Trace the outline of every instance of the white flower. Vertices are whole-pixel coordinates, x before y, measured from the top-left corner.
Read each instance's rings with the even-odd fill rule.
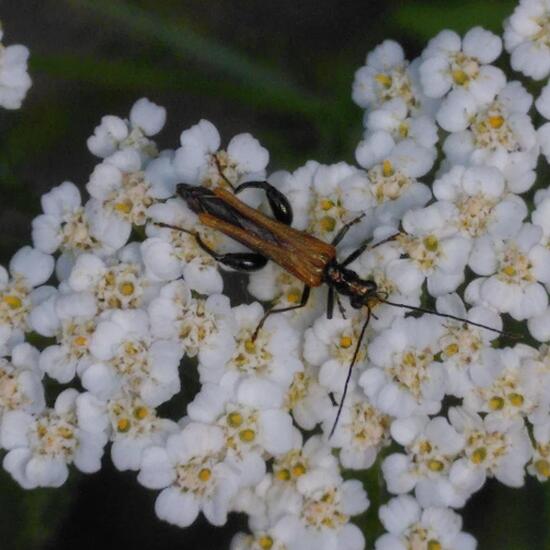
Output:
[[[396,242],[390,242],[366,249],[349,267],[357,273],[362,279],[374,281],[377,286],[377,290],[380,295],[393,302],[415,306],[420,306],[420,298],[424,276],[412,263],[401,257],[401,250]],[[378,331],[388,327],[395,318],[405,316],[406,309],[395,307],[379,302],[374,297],[370,306],[373,314],[369,323],[371,327]],[[391,230],[393,235],[395,230]]]
[[[413,497],[404,495],[392,499],[385,505],[380,507],[379,514],[381,521],[388,532],[377,539],[375,545],[375,550],[405,550],[409,548],[426,548],[430,549],[443,548],[451,550],[476,550],[476,541],[472,536],[461,531],[462,523],[460,516],[451,510],[444,508],[431,507],[423,510]]]
[[[272,391],[272,400],[278,394],[281,400],[292,381],[295,373],[303,370],[303,366],[298,356],[298,336],[284,316],[276,315],[268,317],[254,340],[253,335],[265,312],[258,302],[248,305],[241,305],[232,310],[236,322],[235,341],[229,345],[222,340],[217,347],[210,346],[208,353],[199,354],[199,371],[201,382],[212,382],[228,388],[240,387],[242,392],[246,386],[255,381],[263,383],[265,390]]]
[[[167,284],[161,288],[159,296],[150,302],[148,310],[150,319],[152,335],[156,338],[178,341],[183,352],[189,357],[194,357],[198,354],[206,356],[219,350],[230,348],[226,353],[230,354],[233,346],[233,335],[235,331],[235,323],[228,296],[212,295],[205,300],[200,298],[193,298],[190,290],[184,281],[178,280]]]
[[[94,255],[86,253],[78,257],[67,281],[69,289],[76,293],[88,293],[92,295],[99,312],[111,309],[135,309],[147,304],[155,295],[157,288],[145,275],[141,258],[133,253],[140,248],[134,247],[127,251],[129,255],[121,254],[121,260],[117,261],[110,260],[107,262]],[[126,256],[131,261],[123,261]]]
[[[230,550],[264,550],[267,548],[270,550],[303,550],[305,546],[306,533],[298,518],[292,515],[287,515],[278,520],[274,525],[263,528],[253,529],[253,534],[237,533],[231,541]]]
[[[304,337],[304,357],[309,363],[320,368],[319,373],[319,383],[330,391],[342,394],[350,364],[354,354],[364,317],[356,314],[352,319],[345,319],[338,317],[329,320],[324,316],[317,319],[311,328],[306,330]],[[365,340],[359,349],[349,386],[350,391],[355,386],[358,375],[364,368],[366,360]]]
[[[406,453],[395,453],[388,456],[382,464],[382,469],[389,491],[395,494],[402,494],[416,488],[416,496],[422,506],[433,505],[463,506],[468,495],[457,494],[449,486],[447,479],[452,464],[464,447],[464,437],[449,424],[446,418],[440,417],[413,417],[398,419],[393,422],[391,428],[392,437],[405,448]],[[441,483],[446,487],[445,495],[439,495]]]
[[[495,417],[510,418],[525,417],[532,413],[539,404],[539,395],[541,391],[541,381],[536,363],[522,362],[522,354],[515,348],[507,348],[503,349],[487,349],[483,351],[484,363],[482,367],[474,368],[470,371],[474,384],[464,398],[463,406],[471,411],[489,413]]]
[[[431,150],[438,141],[437,126],[432,118],[426,115],[414,116],[410,114],[406,103],[400,96],[384,103],[379,108],[366,113],[363,121],[365,128],[364,141],[371,141],[374,148],[388,147],[391,142],[392,146],[408,138],[418,145]]]
[[[470,283],[466,293],[470,302],[486,304],[500,312],[509,313],[514,319],[523,320],[540,315],[544,312],[548,303],[547,292],[541,283],[550,284],[550,251],[541,245],[542,228],[529,224],[523,224],[517,233],[510,239],[497,241],[484,237],[477,240],[473,249],[469,264],[472,270],[483,277]]]
[[[64,483],[68,476],[68,464],[74,463],[79,470],[89,473],[100,470],[104,445],[108,439],[103,431],[88,431],[79,426],[76,413],[76,408],[79,395],[75,389],[68,389],[58,395],[54,409],[46,409],[37,415],[15,410],[6,413],[2,420],[0,435],[2,446],[9,451],[3,462],[4,467],[24,488],[47,487],[58,487]]]
[[[155,409],[146,405],[139,397],[121,393],[106,401],[100,401],[96,399],[93,406],[87,407],[81,414],[81,422],[85,421],[89,422],[90,411],[94,416],[101,415],[106,418],[111,430],[110,438],[112,442],[111,457],[116,468],[122,471],[127,470],[139,470],[141,463],[142,454],[145,449],[154,446],[163,445],[167,437],[178,429],[176,424],[170,420],[159,417]],[[95,423],[93,416],[91,422]]]
[[[437,202],[423,209],[411,210],[406,213],[402,221],[403,227],[407,234],[402,234],[397,239],[408,257],[407,262],[427,278],[428,291],[435,297],[455,290],[464,281],[464,269],[467,261],[471,246],[470,240],[459,235],[457,229],[447,222],[457,214],[454,205],[444,202]]]
[[[147,406],[156,407],[168,400],[180,390],[178,367],[183,354],[179,345],[174,341],[152,339],[150,335],[149,318],[143,310],[131,310],[123,311],[115,310],[102,316],[91,339],[90,350],[95,360],[81,375],[83,386],[99,398],[106,400],[119,391],[133,392],[140,397]]]
[[[451,423],[456,430],[463,435],[466,444],[463,452],[465,456],[454,463],[449,474],[450,481],[458,488],[472,493],[476,491],[485,483],[486,477],[494,477],[503,484],[512,487],[521,487],[524,483],[525,466],[531,457],[532,451],[530,439],[523,421],[517,418],[512,420],[489,415],[483,419],[476,414],[468,413],[465,409],[454,407],[448,412]]]
[[[340,449],[339,455],[341,464],[345,468],[361,470],[370,468],[374,463],[380,450],[390,443],[389,433],[390,419],[387,415],[381,413],[373,406],[358,392],[353,392],[346,396],[341,415],[333,435],[329,441],[331,445]],[[331,430],[335,420],[336,408],[332,407],[325,416],[325,421],[323,425],[323,431],[328,434]]]
[[[248,290],[252,296],[261,301],[270,303],[271,307],[283,308],[298,305],[302,295],[304,283],[275,263],[270,261],[263,269],[250,273],[249,278]],[[289,320],[290,324],[298,330],[302,330],[311,325],[314,320],[323,312],[326,306],[326,289],[320,287],[312,288],[307,304],[303,307],[282,314]]]
[[[403,49],[396,41],[386,40],[367,55],[366,64],[356,71],[353,86],[352,97],[355,103],[364,108],[370,110],[379,108],[388,101],[398,98],[404,101],[408,108],[415,113],[429,110],[430,102],[422,93],[418,82],[418,78],[416,74],[417,66],[408,63],[405,59]]]
[[[26,343],[15,345],[12,351],[10,360],[0,356],[0,416],[9,411],[23,411],[27,413],[39,413],[45,406],[44,389],[41,382],[42,374],[38,368],[38,361],[39,353],[37,349]]]
[[[295,373],[289,388],[285,396],[284,407],[292,413],[293,418],[297,425],[306,430],[312,430],[320,422],[325,418],[327,410],[331,409],[331,403],[327,388],[320,385],[318,381],[318,369],[306,364],[303,371],[299,371]]]
[[[0,105],[7,109],[19,109],[32,83],[31,79],[27,71],[27,61],[29,56],[29,52],[28,48],[22,45],[17,45],[5,46],[0,43]],[[3,32],[0,28],[0,41],[3,37]]]
[[[42,291],[38,289],[33,291],[33,287],[37,287],[47,281],[53,272],[54,262],[52,257],[28,246],[22,248],[12,257],[9,267],[9,272],[0,265],[0,350],[10,343],[15,343],[20,340],[24,332],[29,331],[28,319],[32,302],[40,298]]]
[[[491,357],[487,352],[490,348],[492,340],[498,337],[497,333],[473,325],[447,319],[444,323],[445,329],[440,339],[441,356],[447,375],[447,393],[461,398],[476,385],[473,381],[474,372],[482,372],[488,368],[487,363]],[[497,313],[481,306],[476,306],[467,311],[460,297],[456,294],[449,294],[438,298],[436,302],[437,311],[444,314],[451,315],[498,330],[502,330],[502,321]]]
[[[348,522],[350,517],[364,512],[370,504],[366,493],[360,481],[356,480],[343,481],[337,473],[321,469],[316,469],[300,477],[297,483],[297,488],[303,499],[299,515],[307,530],[305,540],[316,547],[329,548],[348,548],[352,550],[363,550],[365,542],[361,532],[358,527]]]
[[[218,131],[214,125],[206,120],[202,120],[197,124],[183,132],[180,137],[181,146],[176,152],[174,161],[176,170],[185,183],[210,187],[219,185],[227,186],[229,181],[232,186],[248,181],[265,180],[265,169],[269,161],[269,153],[254,137],[247,133],[237,135],[230,140],[226,150],[220,149],[221,139]]]
[[[128,121],[112,115],[107,115],[102,118],[100,124],[95,128],[94,133],[87,141],[88,149],[95,155],[101,158],[107,158],[118,150],[131,149],[136,150],[142,157],[151,157],[156,156],[157,149],[154,143],[147,138],[156,134],[163,128],[166,118],[166,110],[145,98],[141,98],[133,105]]]
[[[154,279],[162,281],[171,281],[183,276],[190,289],[203,294],[219,294],[223,288],[223,280],[218,269],[219,263],[199,246],[195,237],[186,231],[191,231],[197,234],[208,247],[219,252],[226,252],[225,244],[229,241],[221,232],[210,229],[200,224],[196,215],[187,206],[184,202],[178,199],[171,199],[162,204],[156,204],[148,210],[153,223],[149,223],[146,228],[148,237],[141,245],[143,260],[146,266],[148,274]],[[164,223],[187,230],[185,231],[160,227],[155,223]]]
[[[535,178],[534,170],[539,151],[536,133],[528,113],[532,103],[532,97],[518,81],[509,83],[500,91],[495,100],[481,107],[476,104],[468,93],[463,90],[455,90],[446,98],[437,116],[438,123],[446,130],[452,133],[445,140],[443,148],[448,160],[453,164],[485,164],[499,168],[504,174],[510,191],[517,193],[525,192],[533,185]]]
[[[368,206],[376,207],[372,223],[376,225],[387,224],[397,225],[404,213],[412,208],[424,206],[431,199],[431,193],[428,187],[416,179],[431,171],[435,158],[435,152],[419,145],[410,139],[402,141],[395,146],[384,148],[378,143],[378,136],[373,134],[370,139],[360,142],[356,150],[356,157],[359,164],[365,168],[369,168],[367,185],[357,177],[344,188],[344,207],[356,212],[361,204],[363,210]],[[364,202],[368,199],[369,203]]]
[[[431,40],[422,54],[423,61],[419,68],[420,79],[424,93],[429,97],[439,98],[444,96],[451,89],[465,89],[480,103],[485,103],[491,101],[499,90],[505,85],[506,77],[501,70],[489,64],[495,61],[500,55],[502,48],[501,38],[480,27],[475,27],[465,34],[463,41],[456,32],[448,30],[442,31]]]
[[[45,347],[40,356],[40,368],[51,377],[59,382],[64,383],[71,381],[76,372],[81,373],[92,361],[90,354],[90,339],[96,327],[97,320],[95,316],[97,312],[95,300],[90,293],[57,293],[45,300],[35,308],[31,314],[31,324],[34,330],[43,336],[56,337],[57,344]]]
[[[535,426],[533,431],[534,441],[534,450],[532,459],[527,468],[528,473],[534,476],[540,481],[547,481],[550,477],[550,422],[546,422],[543,426]]]
[[[163,489],[157,498],[155,505],[155,510],[158,517],[173,524],[183,527],[191,525],[201,511],[212,525],[223,525],[226,521],[231,502],[239,489],[241,472],[235,466],[225,460],[225,440],[223,431],[220,427],[191,422],[185,426],[181,432],[171,435],[167,440],[164,447],[156,446],[150,447],[144,451],[138,479],[146,487],[154,489]]]
[[[482,166],[475,166],[467,167],[456,165],[447,172],[436,179],[433,185],[433,191],[437,200],[452,202],[456,208],[456,214],[449,218],[449,222],[453,223],[459,232],[465,237],[476,238],[488,234],[495,238],[508,238],[516,233],[527,214],[527,208],[524,201],[519,197],[507,191],[502,173],[496,167]]]
[[[359,382],[372,404],[382,412],[400,418],[405,418],[413,414],[434,414],[439,411],[444,394],[446,378],[445,373],[434,357],[440,352],[439,339],[442,333],[442,327],[439,320],[425,315],[420,318],[395,319],[391,327],[378,334],[369,344],[368,353],[371,364],[360,377]]]
[[[292,448],[293,429],[291,416],[280,409],[279,396],[271,396],[271,387],[262,392],[262,387],[249,385],[238,389],[235,396],[225,388],[207,382],[188,406],[188,414],[191,420],[218,425],[223,429],[229,454],[238,461],[244,461],[250,454],[259,455],[265,453],[275,455],[287,452]]]
[[[101,204],[101,209],[108,215],[119,219],[125,224],[124,231],[129,235],[132,225],[144,225],[148,219],[147,210],[154,202],[154,191],[144,172],[141,158],[136,151],[129,149],[116,153],[95,167],[86,188],[92,197]]]
[[[333,239],[344,224],[350,221],[373,205],[362,202],[353,204],[350,210],[350,201],[346,206],[344,198],[347,191],[355,186],[362,188],[368,187],[368,181],[365,173],[346,163],[342,162],[331,165],[317,165],[312,176],[310,192],[306,194],[307,200],[307,224],[304,228],[307,232],[320,239],[329,242]],[[368,230],[369,220],[363,220],[351,227],[344,241],[359,244]]]
[[[32,223],[33,230],[32,234],[34,246],[41,251],[51,254],[60,249],[62,253],[99,252],[113,252],[126,242],[119,242],[117,247],[113,248],[100,241],[102,234],[93,234],[90,219],[96,215],[96,210],[92,201],[82,207],[80,191],[73,183],[66,181],[41,197],[42,208],[44,213],[35,218]],[[113,244],[113,235],[109,235],[109,244]],[[94,223],[94,229],[98,229],[98,224]]]
[[[511,64],[513,69],[522,73],[527,76],[537,80],[545,78],[550,72],[550,49],[548,45],[549,36],[548,23],[550,16],[550,10],[547,3],[543,0],[521,0],[514,12],[505,22],[504,40],[506,49],[511,55]]]

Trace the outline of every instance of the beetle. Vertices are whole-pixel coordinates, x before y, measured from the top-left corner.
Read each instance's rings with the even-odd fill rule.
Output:
[[[374,245],[366,242],[341,261],[337,259],[337,247],[352,226],[356,224],[363,218],[364,214],[345,224],[329,244],[307,233],[291,227],[293,217],[291,205],[285,195],[266,181],[244,182],[230,191],[221,186],[210,188],[182,183],[177,185],[177,193],[198,216],[199,222],[208,227],[219,231],[248,247],[253,252],[220,253],[210,248],[196,232],[163,223],[157,225],[191,233],[201,248],[221,264],[240,271],[251,272],[263,268],[270,259],[304,283],[301,299],[297,305],[268,309],[258,324],[252,337],[254,341],[269,315],[305,308],[309,298],[311,288],[328,284],[327,317],[332,319],[335,299],[343,313],[338,295],[348,296],[351,307],[358,309],[366,307],[366,316],[349,367],[338,409],[329,437],[334,433],[342,410],[353,368],[372,313],[372,306],[377,303],[383,303],[417,312],[430,314],[459,321],[501,334],[507,334],[500,330],[449,314],[445,314],[425,308],[392,302],[380,291],[374,281],[363,279],[347,266],[360,256],[369,246],[373,248],[396,238],[399,232]],[[265,193],[274,217],[269,217],[241,201],[236,195],[242,191],[251,188],[262,189]]]

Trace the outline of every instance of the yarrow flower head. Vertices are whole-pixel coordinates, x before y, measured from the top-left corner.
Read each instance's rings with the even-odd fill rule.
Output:
[[[499,63],[504,44],[514,69],[537,80],[550,76],[549,3],[545,0],[520,0],[501,36],[477,26],[462,35],[443,29],[412,62],[398,43],[388,39],[373,49],[355,75],[351,97],[363,110],[363,134],[355,149],[355,161],[307,162],[291,171],[268,172],[269,153],[252,134],[240,133],[223,145],[218,129],[207,119],[181,131],[179,143],[164,151],[155,140],[168,118],[165,108],[143,97],[131,107],[128,117],[104,115],[86,143],[96,162],[85,182],[64,181],[41,197],[42,212],[32,221],[32,246],[22,247],[0,271],[0,437],[4,468],[23,488],[58,487],[65,482],[72,466],[87,474],[99,470],[105,450],[118,471],[134,471],[141,485],[156,491],[155,512],[160,519],[182,528],[191,525],[201,513],[212,525],[223,525],[233,511],[248,516],[248,530],[233,537],[231,550],[363,550],[369,537],[363,517],[374,479],[393,497],[377,511],[386,532],[373,543],[376,550],[474,550],[475,538],[464,532],[458,511],[490,478],[510,487],[522,487],[526,474],[541,482],[550,479],[550,194],[540,168],[550,155],[550,86],[543,81],[539,90],[524,79],[509,82]],[[24,46],[0,47],[0,105],[17,109],[29,85]]]

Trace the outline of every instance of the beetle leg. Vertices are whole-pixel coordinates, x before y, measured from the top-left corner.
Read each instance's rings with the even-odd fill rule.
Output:
[[[219,253],[210,248],[201,238],[198,234],[194,234],[195,238],[199,246],[207,253],[220,263],[235,270],[248,272],[259,270],[267,265],[268,259],[260,254],[251,252],[237,253]]]
[[[345,310],[341,301],[340,297],[338,293],[336,293],[335,296],[338,307],[341,315],[343,319],[346,319],[346,315]]]
[[[329,285],[327,300],[327,319],[332,319],[333,315],[334,307],[334,296],[335,292],[333,287]]]
[[[252,338],[252,342],[256,339],[260,330],[269,316],[276,313],[281,313],[298,309],[305,307],[309,299],[311,287],[305,285],[301,297],[300,303],[296,305],[283,308],[272,308],[267,310],[262,318],[258,324],[254,332]]]
[[[241,184],[235,188],[235,194],[249,188],[254,188],[263,189],[265,192],[271,209],[276,220],[290,226],[293,219],[293,215],[291,206],[286,196],[266,181],[254,181],[252,182],[246,182]]]
[[[235,270],[249,272],[259,270],[267,265],[268,259],[262,255],[255,253],[218,253],[207,245],[198,234],[190,230],[164,223],[157,223],[158,226],[180,231],[194,236],[199,247],[220,263]]]
[[[359,216],[353,219],[349,222],[342,226],[342,227],[333,239],[331,243],[333,246],[337,246],[342,240],[352,226],[360,222],[364,218],[366,214],[364,213]]]
[[[351,263],[361,255],[365,250],[369,249],[373,249],[386,243],[395,240],[401,233],[397,233],[379,242],[374,245],[370,246],[370,243],[365,243],[358,248],[354,251],[341,262],[341,266],[345,267]]]

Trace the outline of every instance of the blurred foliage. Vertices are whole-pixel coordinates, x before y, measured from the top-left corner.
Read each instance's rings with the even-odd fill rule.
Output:
[[[125,0],[29,0],[2,4],[7,41],[29,44],[34,87],[22,111],[0,113],[0,232],[0,261],[5,264],[16,248],[30,241],[30,219],[40,211],[39,195],[67,178],[83,186],[95,163],[85,149],[85,140],[104,113],[125,114],[134,100],[144,94],[168,107],[170,117],[160,145],[174,147],[181,130],[203,117],[212,119],[227,139],[237,132],[250,131],[271,151],[271,169],[294,169],[311,157],[323,162],[352,161],[354,147],[362,132],[362,111],[351,103],[350,92],[354,72],[363,62],[365,53],[386,37],[401,41],[411,58],[419,54],[425,42],[445,27],[461,32],[479,24],[499,33],[503,18],[513,10],[515,1],[435,0],[372,0],[368,2],[342,2],[323,0],[263,2],[259,0]],[[93,548],[120,545],[142,548],[218,549],[227,547],[231,533],[244,526],[243,517],[233,515],[226,529],[211,529],[203,520],[185,532],[157,521],[153,511],[154,494],[138,486],[132,474],[115,472],[107,458],[105,470],[94,476],[74,476],[63,489],[25,492],[4,473],[0,473],[0,548],[12,550]],[[550,489],[529,479],[526,489],[514,490],[492,483],[473,498],[464,511],[465,527],[480,540],[480,549],[541,550],[550,548]],[[365,529],[369,548],[381,529],[375,510],[387,497],[377,470],[372,469],[362,476],[373,504],[356,522]],[[183,405],[175,401],[166,406],[166,413],[178,413]],[[189,379],[188,392],[197,382]]]

